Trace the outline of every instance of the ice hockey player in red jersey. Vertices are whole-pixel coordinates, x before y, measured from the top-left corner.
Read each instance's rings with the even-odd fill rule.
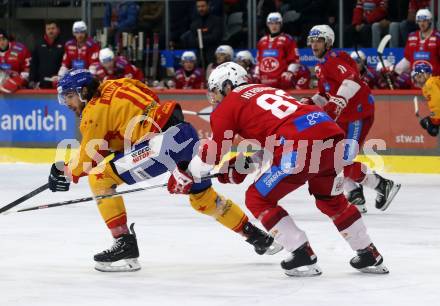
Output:
[[[5,93],[12,93],[24,86],[28,82],[30,66],[31,55],[27,48],[21,43],[13,41],[10,41],[9,37],[3,29],[0,29],[0,92]]]
[[[203,89],[204,87],[205,80],[203,72],[201,68],[196,67],[197,63],[197,59],[196,54],[192,51],[185,51],[181,57],[181,62],[182,68],[178,69],[174,78],[175,88],[180,89]]]
[[[404,51],[404,58],[396,65],[395,70],[399,75],[405,72],[410,73],[414,68],[416,64],[425,63],[431,67],[434,76],[440,75],[440,32],[433,27],[433,21],[431,12],[427,9],[419,9],[416,14],[416,22],[419,28],[419,30],[410,34],[407,39],[406,45]]]
[[[363,81],[367,84],[370,89],[372,89],[375,87],[376,73],[374,68],[368,67],[367,62],[367,58],[364,52],[360,50],[351,52],[350,57],[356,62],[359,73],[362,80]]]
[[[98,62],[98,57],[100,48],[98,44],[92,38],[87,36],[87,26],[84,21],[76,21],[73,25],[72,30],[74,38],[66,42],[64,48],[65,53],[63,57],[62,64],[58,73],[58,77],[62,77],[69,69],[88,69],[90,65]]]
[[[104,48],[99,51],[99,63],[92,64],[89,68],[90,72],[94,75],[101,81],[124,78],[136,79],[142,82],[144,81],[144,76],[142,71],[128,61],[125,57],[121,56],[115,56],[113,51],[108,48]]]
[[[246,140],[252,140],[259,143],[265,150],[260,174],[246,192],[245,199],[247,208],[289,253],[289,257],[280,263],[287,276],[311,276],[321,274],[321,270],[316,264],[317,258],[310,246],[307,236],[295,223],[292,217],[277,203],[285,196],[308,182],[309,190],[316,200],[317,207],[331,218],[340,233],[357,254],[350,262],[353,267],[363,272],[384,273],[389,272],[382,264],[383,258],[372,243],[358,210],[346,200],[343,194],[342,178],[337,176],[342,167],[337,167],[338,151],[342,152],[344,144],[344,131],[320,107],[300,103],[283,90],[260,84],[247,84],[246,70],[236,63],[228,62],[217,67],[210,76],[208,82],[209,97],[214,107],[210,120],[213,135],[211,140],[202,145],[201,158],[208,163],[218,164],[231,148],[233,137],[238,134]],[[241,184],[254,163],[239,155],[221,167],[218,180],[223,183]],[[192,180],[191,174],[181,169],[179,173],[186,178],[181,187]],[[171,177],[170,181],[177,181]]]
[[[344,169],[344,175],[346,179],[345,186],[350,203],[355,204],[361,212],[366,212],[365,201],[363,193],[363,186],[371,188],[377,191],[376,204],[376,209],[386,210],[400,188],[400,184],[395,183],[369,170],[366,165],[353,161],[364,142],[374,120],[374,98],[367,84],[361,80],[355,63],[349,55],[342,51],[333,51],[332,46],[335,38],[333,30],[327,25],[317,25],[311,29],[308,38],[308,43],[318,61],[315,71],[318,79],[318,93],[311,98],[305,98],[304,102],[321,105],[324,109],[346,133],[347,142],[344,152],[344,160],[349,164]]]
[[[259,40],[257,47],[257,62],[256,77],[259,83],[271,86],[275,86],[284,89],[294,88],[293,83],[296,83],[294,76],[300,66],[299,63],[299,54],[296,42],[290,35],[281,32],[282,22],[283,22],[281,14],[277,12],[274,12],[269,14],[266,21],[270,34],[266,35]]]

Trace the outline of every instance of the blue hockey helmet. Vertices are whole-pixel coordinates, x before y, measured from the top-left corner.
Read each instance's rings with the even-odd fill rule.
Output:
[[[81,93],[81,89],[91,83],[93,79],[93,77],[89,70],[85,69],[71,69],[59,80],[57,89],[58,95],[58,102],[63,105],[66,105],[65,96],[69,93],[73,92],[78,94],[82,102],[87,102],[82,98]]]
[[[432,75],[432,68],[430,64],[423,62],[416,64],[411,72],[411,79],[413,83],[416,87],[422,88],[426,82],[428,78]]]

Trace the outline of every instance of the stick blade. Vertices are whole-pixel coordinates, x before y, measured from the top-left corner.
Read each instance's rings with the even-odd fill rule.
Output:
[[[392,36],[389,34],[388,34],[384,36],[380,42],[378,48],[377,47],[377,51],[379,54],[383,54],[383,52],[386,46],[391,39]]]

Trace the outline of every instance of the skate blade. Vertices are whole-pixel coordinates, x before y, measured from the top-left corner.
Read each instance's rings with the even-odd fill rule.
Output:
[[[283,250],[283,246],[279,244],[274,241],[270,247],[268,248],[264,254],[267,255],[273,255]]]
[[[370,266],[365,268],[359,269],[358,270],[363,273],[376,274],[388,274],[389,272],[388,268],[382,264],[375,266]]]
[[[124,259],[125,263],[124,265],[118,265],[114,266],[111,264],[117,263],[122,261],[114,262],[99,262],[97,261],[95,266],[95,270],[102,272],[132,272],[140,270],[141,268],[140,264],[138,262],[137,258],[133,258],[135,259]]]
[[[400,189],[401,188],[401,184],[394,184],[389,194],[388,198],[386,202],[380,209],[380,210],[385,211],[389,206]]]
[[[309,277],[318,276],[322,274],[322,269],[321,271],[320,267],[315,264],[311,264],[313,265],[304,266],[296,268],[289,270],[284,270],[284,271],[287,276],[296,277]]]

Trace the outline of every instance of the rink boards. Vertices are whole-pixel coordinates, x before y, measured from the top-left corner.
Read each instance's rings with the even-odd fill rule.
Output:
[[[12,96],[0,96],[0,162],[50,163],[54,161],[57,146],[62,139],[80,139],[77,128],[78,122],[71,111],[57,103],[55,91],[49,90],[23,90]],[[413,90],[399,91],[380,90],[374,92],[376,108],[375,117],[375,122],[368,136],[369,143],[378,156],[371,156],[372,166],[381,171],[411,173],[440,173],[440,151],[439,138],[429,136],[420,126],[418,120],[414,114],[413,97],[418,96],[421,116],[427,116],[429,112],[420,91]],[[184,110],[199,112],[210,112],[211,109],[206,99],[206,92],[202,90],[164,90],[158,91],[161,101],[172,100],[179,102]],[[192,123],[196,128],[200,137],[208,137],[210,133],[209,116],[186,115],[186,120]],[[313,90],[290,92],[295,97],[301,97],[315,94]],[[368,156],[360,156],[360,160],[367,160]]]

